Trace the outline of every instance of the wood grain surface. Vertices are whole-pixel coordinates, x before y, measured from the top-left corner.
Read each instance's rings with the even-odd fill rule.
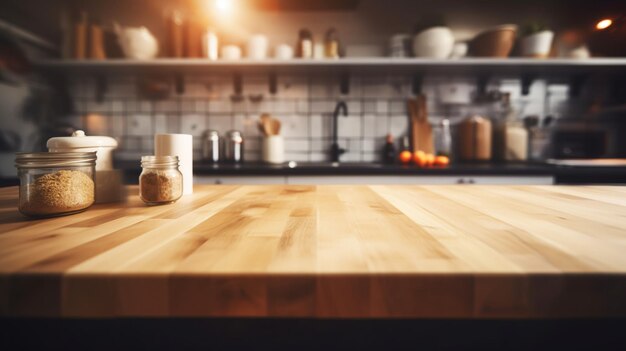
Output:
[[[78,215],[32,221],[16,211],[17,188],[0,189],[0,316],[97,317],[142,316],[247,316],[335,318],[519,318],[626,317],[626,187],[502,186],[234,186],[195,186],[195,193],[170,205],[147,207],[138,199],[136,187],[130,187],[126,203],[97,205]]]

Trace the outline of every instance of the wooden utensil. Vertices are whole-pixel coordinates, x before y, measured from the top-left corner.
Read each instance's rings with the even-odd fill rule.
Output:
[[[279,120],[272,118],[270,121],[272,133],[274,133],[271,135],[280,135],[281,123]]]
[[[259,127],[260,131],[266,136],[272,135],[271,124],[271,117],[268,113],[264,113],[260,116]]]
[[[428,121],[426,97],[424,94],[419,94],[413,99],[408,100],[407,105],[410,118],[412,149],[414,152],[420,150],[426,153],[434,153],[434,146],[432,134],[432,128]]]

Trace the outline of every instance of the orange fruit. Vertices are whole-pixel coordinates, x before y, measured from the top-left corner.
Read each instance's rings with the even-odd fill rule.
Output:
[[[437,156],[435,159],[435,164],[439,166],[445,166],[449,165],[450,161],[448,157],[446,156]]]
[[[434,155],[429,153],[430,154],[426,154],[426,166],[429,166],[427,167],[433,166],[435,161],[435,157]]]
[[[399,154],[399,158],[400,160],[403,164],[407,164],[411,162],[412,158],[412,155],[410,151],[406,150],[404,150]]]
[[[424,167],[426,164],[426,155],[423,151],[419,150],[413,154],[413,159],[414,163],[420,167]]]

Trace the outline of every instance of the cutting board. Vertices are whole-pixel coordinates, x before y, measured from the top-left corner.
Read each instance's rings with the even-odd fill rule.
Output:
[[[432,128],[428,120],[426,96],[423,94],[419,94],[414,98],[408,100],[408,110],[410,123],[411,147],[414,152],[420,150],[429,153],[434,153],[434,146],[432,132]]]

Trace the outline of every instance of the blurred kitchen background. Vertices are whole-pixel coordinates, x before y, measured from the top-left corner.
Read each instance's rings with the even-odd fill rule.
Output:
[[[10,183],[15,176],[14,155],[17,151],[46,151],[45,141],[52,136],[68,136],[78,128],[90,135],[109,135],[120,143],[115,155],[119,167],[139,170],[139,157],[152,154],[154,133],[192,133],[197,174],[217,175],[219,167],[203,167],[203,147],[211,129],[227,142],[229,130],[240,131],[245,144],[239,172],[227,164],[228,174],[264,175],[263,137],[258,118],[264,113],[281,122],[280,133],[284,139],[284,164],[275,167],[294,168],[287,162],[316,163],[319,169],[332,159],[333,121],[337,117],[337,144],[344,150],[340,162],[356,164],[351,174],[361,172],[357,165],[387,162],[386,144],[391,134],[396,157],[404,148],[414,151],[415,117],[406,101],[422,95],[435,154],[449,156],[448,174],[478,173],[467,165],[480,164],[480,169],[513,164],[523,173],[530,168],[541,174],[552,174],[552,168],[537,169],[549,160],[553,168],[562,160],[580,160],[585,168],[597,164],[600,170],[585,179],[600,183],[607,172],[616,172],[609,182],[626,182],[626,140],[626,4],[622,1],[540,1],[444,0],[435,2],[408,0],[204,0],[166,1],[148,0],[70,1],[4,0],[0,7],[0,177]],[[519,146],[508,146],[495,134],[507,131],[523,131]],[[386,174],[418,168],[394,159]],[[478,144],[485,142],[482,133],[489,134],[489,155],[480,155]],[[338,101],[346,102],[347,116],[333,116]],[[508,147],[522,151],[523,155],[499,156]],[[516,173],[505,167],[507,176]]]

